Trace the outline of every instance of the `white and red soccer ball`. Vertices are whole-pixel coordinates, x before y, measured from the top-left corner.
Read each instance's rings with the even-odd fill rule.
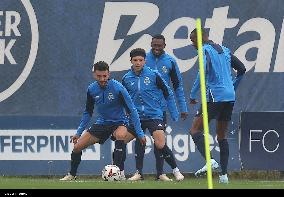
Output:
[[[103,180],[108,181],[120,181],[121,179],[121,172],[118,166],[114,165],[107,165],[103,168],[102,172],[102,176]]]

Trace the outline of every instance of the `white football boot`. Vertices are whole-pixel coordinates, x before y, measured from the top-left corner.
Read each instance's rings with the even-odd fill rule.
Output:
[[[179,170],[180,169],[176,168],[174,169],[173,170],[173,174],[176,180],[176,181],[180,181],[184,180],[184,176],[182,174]]]
[[[140,171],[136,171],[134,175],[127,180],[132,181],[137,181],[145,179],[143,177],[139,172]]]
[[[168,178],[166,174],[163,174],[159,176],[157,180],[160,181],[172,181],[172,179]]]
[[[195,175],[196,177],[204,175],[207,173],[207,164],[204,165],[206,166],[204,166],[200,169],[195,172]],[[219,164],[213,159],[211,159],[211,167],[213,171],[215,171],[219,168]]]
[[[120,179],[121,181],[125,181],[126,179],[124,171],[125,170],[121,171]]]
[[[229,182],[229,180],[227,174],[223,174],[225,175],[220,175],[219,178],[219,183],[226,184],[230,183]]]
[[[77,177],[72,175],[69,173],[67,175],[60,179],[60,181],[71,181],[76,180]]]

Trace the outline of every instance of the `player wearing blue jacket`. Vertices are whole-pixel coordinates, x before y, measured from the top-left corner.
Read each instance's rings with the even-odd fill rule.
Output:
[[[162,77],[167,83],[169,87],[172,82],[173,92],[175,93],[175,97],[178,104],[181,119],[184,120],[188,117],[188,109],[184,93],[182,76],[179,69],[178,65],[175,59],[164,51],[166,44],[165,38],[162,34],[157,34],[152,37],[151,45],[151,49],[146,55],[146,65],[153,70],[159,72]],[[162,96],[161,100],[164,112],[164,121],[165,127],[167,124],[167,107],[165,99]],[[156,166],[163,166],[164,159],[162,155],[156,155]],[[141,147],[140,143],[137,140],[135,146]],[[157,152],[156,148],[154,146],[154,152]]]
[[[147,66],[153,70],[159,72],[162,77],[167,83],[169,86],[171,82],[172,84],[176,99],[177,99],[180,113],[180,117],[183,119],[186,119],[188,115],[188,109],[183,88],[183,85],[182,76],[179,70],[179,68],[175,59],[164,51],[166,45],[164,36],[159,34],[152,37],[151,48],[152,48],[146,55],[146,66]],[[162,103],[164,111],[166,111],[167,106],[165,101],[163,97],[162,99],[163,103]]]
[[[80,124],[75,135],[71,139],[75,145],[71,154],[71,170],[65,177],[59,180],[67,181],[76,179],[77,169],[81,161],[82,150],[93,144],[98,143],[103,144],[112,135],[116,140],[116,148],[113,153],[113,163],[121,168],[124,161],[124,144],[135,138],[131,132],[128,132],[127,128],[129,121],[127,114],[130,114],[131,120],[134,126],[133,130],[135,130],[140,142],[145,146],[146,139],[141,127],[139,116],[130,96],[124,86],[119,82],[113,79],[109,79],[110,74],[108,64],[102,61],[101,61],[94,64],[93,69],[93,75],[97,82],[90,84],[87,90],[87,98],[85,110],[82,116]],[[96,106],[96,113],[97,115],[95,123],[83,133],[92,117],[94,106]]]
[[[226,135],[229,121],[230,121],[235,100],[235,91],[246,70],[242,62],[238,58],[231,54],[230,50],[223,46],[216,44],[209,39],[207,33],[203,30],[202,36],[203,42],[204,66],[205,74],[206,92],[208,112],[208,120],[216,119],[217,122],[216,127],[217,139],[220,150],[220,160],[221,170],[219,178],[219,183],[228,183],[227,169],[229,154],[229,147]],[[203,131],[203,127],[202,108],[200,107],[193,121],[190,133],[201,155],[205,158],[205,149]],[[197,104],[197,95],[200,85],[199,73],[198,72],[196,80],[192,88],[190,96],[190,104]],[[197,50],[197,33],[196,29],[191,32],[190,37],[191,41]],[[208,171],[206,165],[194,174],[198,176]],[[211,161],[213,169],[217,169],[219,165],[212,157]],[[234,80],[232,77],[231,70],[232,68],[238,71]]]
[[[145,65],[145,61],[146,53],[144,49],[138,48],[132,50],[130,54],[132,66],[130,71],[123,76],[122,83],[128,91],[138,112],[140,118],[143,131],[148,129],[154,140],[154,145],[157,149],[157,154],[162,155],[174,171],[174,175],[178,181],[183,180],[183,175],[179,171],[174,157],[172,152],[166,144],[165,141],[165,135],[164,131],[165,127],[163,120],[163,108],[161,101],[161,96],[165,99],[171,116],[174,121],[178,121],[178,112],[173,93],[168,85],[162,78],[159,73],[152,70]],[[135,181],[143,179],[143,175],[142,171],[143,165],[143,161],[145,150],[145,146],[140,150],[135,149],[136,157],[136,168],[137,172],[129,180]],[[163,166],[157,168],[157,179],[164,181],[168,181],[170,180],[163,172]]]

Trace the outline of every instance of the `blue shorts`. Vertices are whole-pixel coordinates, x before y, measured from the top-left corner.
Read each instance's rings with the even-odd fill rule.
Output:
[[[235,102],[207,102],[208,117],[208,121],[215,119],[219,121],[230,121],[231,119],[234,103]],[[195,116],[198,117],[202,115],[202,107],[201,105]]]
[[[152,136],[154,131],[159,130],[165,130],[165,125],[163,120],[157,119],[151,119],[149,120],[141,120],[141,126],[144,133],[145,133],[145,132],[147,128],[151,135]],[[134,127],[135,126],[131,125],[130,126],[128,129],[128,131],[134,135],[136,138],[137,136],[138,135],[134,132],[134,130],[135,132]]]
[[[121,124],[113,125],[108,125],[94,124],[86,131],[88,132],[95,137],[99,139],[99,144],[103,144],[114,132],[119,126],[125,126],[122,122]]]

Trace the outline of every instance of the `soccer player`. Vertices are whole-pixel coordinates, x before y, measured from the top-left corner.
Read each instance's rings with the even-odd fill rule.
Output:
[[[188,110],[184,92],[183,87],[183,83],[182,76],[179,69],[178,65],[175,59],[164,51],[166,44],[164,35],[158,34],[152,37],[151,45],[151,49],[146,55],[146,65],[153,70],[159,72],[162,77],[167,83],[170,87],[170,82],[172,85],[178,105],[180,114],[180,118],[184,120],[188,117]],[[156,160],[156,168],[162,168],[164,160],[163,156],[158,154],[155,146],[154,149]],[[163,117],[165,128],[167,124],[167,105],[165,99],[162,97],[161,99],[164,117]],[[137,146],[137,149],[142,148],[140,143],[136,140],[135,146]],[[158,169],[156,170],[160,171],[163,169]]]
[[[208,120],[216,119],[216,127],[217,139],[220,150],[220,160],[221,170],[219,178],[219,183],[228,183],[227,169],[229,154],[229,147],[226,135],[227,134],[228,124],[231,119],[232,112],[235,100],[235,92],[246,70],[242,62],[238,58],[233,55],[229,49],[221,45],[219,45],[208,39],[208,33],[203,30],[202,31],[203,48],[206,86],[206,92],[208,112]],[[200,107],[196,114],[191,127],[190,132],[196,146],[203,157],[205,158],[205,149],[203,131],[203,127],[202,108]],[[190,104],[197,104],[197,92],[200,86],[200,81],[199,72],[190,93]],[[196,29],[191,32],[190,37],[193,45],[197,50],[197,31]],[[207,167],[206,165],[194,174],[197,176],[207,172]],[[213,170],[219,168],[219,164],[211,157],[211,162]],[[233,80],[231,72],[232,68],[238,72]]]
[[[113,163],[119,167],[124,163],[123,157],[125,144],[134,138],[133,134],[126,129],[129,122],[128,114],[130,114],[131,120],[134,126],[134,129],[142,146],[146,144],[146,139],[141,127],[139,116],[129,94],[123,85],[119,82],[113,79],[109,79],[110,75],[108,63],[101,61],[98,62],[93,65],[93,76],[96,81],[90,84],[87,90],[87,98],[85,110],[82,116],[80,124],[75,135],[73,135],[71,139],[74,143],[74,147],[71,156],[71,170],[65,177],[59,180],[66,181],[75,180],[78,167],[81,161],[82,150],[96,143],[103,144],[112,135],[116,140],[116,148],[113,153]],[[95,104],[96,106],[97,117],[95,123],[83,133],[92,116]]]
[[[123,76],[122,83],[128,91],[137,109],[141,121],[141,125],[144,132],[147,128],[154,140],[154,145],[156,148],[155,154],[162,155],[173,170],[173,173],[177,181],[183,180],[184,176],[180,172],[178,168],[173,154],[165,142],[165,135],[164,131],[165,127],[163,119],[163,107],[160,100],[162,96],[166,100],[171,116],[174,121],[178,121],[178,112],[173,93],[168,85],[162,78],[158,72],[152,70],[145,65],[145,61],[146,53],[144,49],[136,48],[131,51],[130,55],[132,66],[130,71]],[[143,179],[143,172],[142,172],[145,147],[139,149],[135,146],[136,173],[129,180],[135,181]],[[163,181],[172,181],[163,172],[163,166],[159,166],[157,169],[157,179]]]

